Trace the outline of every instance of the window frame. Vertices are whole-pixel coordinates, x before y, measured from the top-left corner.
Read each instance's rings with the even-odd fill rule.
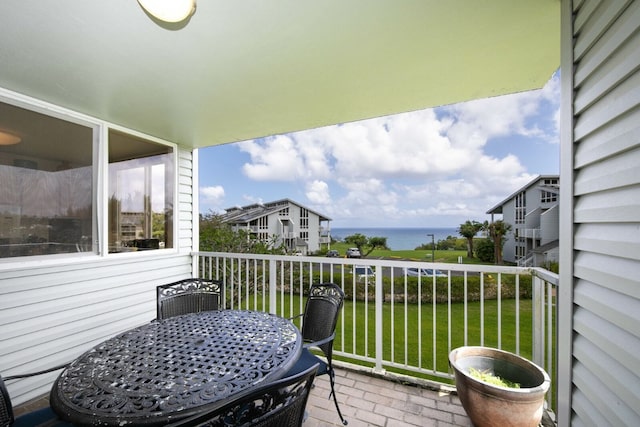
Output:
[[[59,264],[60,260],[70,261],[97,257],[101,259],[120,257],[158,256],[159,252],[163,255],[179,252],[179,206],[180,202],[179,185],[179,146],[174,143],[119,125],[64,108],[60,106],[6,90],[0,87],[0,102],[74,124],[87,127],[92,130],[92,240],[92,252],[77,252],[0,258],[0,268],[22,263],[36,262],[41,263],[51,261]],[[109,142],[108,135],[110,129],[171,148],[173,157],[173,182],[169,184],[173,186],[173,202],[172,229],[173,247],[156,250],[140,251],[121,253],[108,253],[108,198]]]
[[[99,162],[101,167],[104,172],[100,174],[102,178],[101,186],[102,218],[100,221],[103,227],[103,238],[100,242],[101,249],[101,253],[110,257],[144,253],[151,254],[161,252],[162,254],[169,253],[177,253],[178,249],[178,217],[179,197],[178,174],[179,166],[178,145],[125,127],[113,124],[109,124],[105,122],[103,133],[103,143],[100,152],[101,158]],[[139,251],[115,253],[109,253],[109,238],[108,238],[109,226],[109,131],[112,130],[118,132],[153,143],[172,148],[173,162],[173,196],[172,235],[173,247],[167,248]]]

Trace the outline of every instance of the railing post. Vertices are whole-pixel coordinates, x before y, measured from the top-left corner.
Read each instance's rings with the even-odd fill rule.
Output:
[[[532,298],[533,302],[532,313],[533,320],[532,349],[532,354],[533,362],[539,366],[544,367],[545,324],[544,297],[544,282],[532,269],[532,281],[533,293]]]
[[[383,354],[383,300],[384,294],[382,276],[382,268],[378,266],[375,278],[375,354],[375,363],[374,372],[381,374],[384,374],[385,371],[382,366]]]
[[[269,312],[273,314],[277,314],[277,261],[274,259],[269,259]]]
[[[197,278],[202,278],[202,276],[201,272],[199,268],[200,255],[196,253],[192,255],[192,277]]]

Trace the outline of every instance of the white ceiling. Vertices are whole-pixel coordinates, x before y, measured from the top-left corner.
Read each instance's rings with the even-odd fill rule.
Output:
[[[0,5],[0,87],[46,101],[184,145],[201,147],[379,116],[542,87],[559,65],[560,0],[200,0],[195,15],[181,28],[164,28],[147,16],[135,0],[88,1],[84,0],[1,0]]]

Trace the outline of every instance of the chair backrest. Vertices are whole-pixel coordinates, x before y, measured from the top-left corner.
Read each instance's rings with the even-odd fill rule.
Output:
[[[305,371],[293,376],[259,387],[249,394],[234,400],[216,410],[180,421],[169,425],[174,427],[181,426],[240,426],[263,427],[298,427],[302,425],[304,413],[310,390],[314,380],[318,365],[316,364]]]
[[[4,382],[0,375],[0,427],[7,427],[12,425],[14,421],[14,417],[13,413],[11,400]]]
[[[183,280],[165,285],[161,285],[157,287],[157,318],[160,320],[179,315],[207,311],[218,310],[220,307],[220,300],[222,281],[195,278]]]
[[[310,288],[309,295],[305,307],[302,328],[302,337],[305,342],[316,342],[327,338],[334,334],[338,317],[344,301],[345,295],[341,288],[337,285],[333,283],[323,283],[321,284],[313,284]],[[333,340],[318,346],[329,360],[331,359]]]

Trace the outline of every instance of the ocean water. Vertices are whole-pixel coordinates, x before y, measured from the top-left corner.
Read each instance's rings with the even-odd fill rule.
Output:
[[[341,240],[348,236],[358,233],[362,234],[368,237],[386,237],[388,247],[393,250],[412,250],[419,246],[427,243],[431,243],[432,239],[428,234],[433,234],[436,243],[440,240],[444,240],[449,236],[460,237],[457,231],[457,227],[445,227],[441,228],[331,228],[331,237]]]

